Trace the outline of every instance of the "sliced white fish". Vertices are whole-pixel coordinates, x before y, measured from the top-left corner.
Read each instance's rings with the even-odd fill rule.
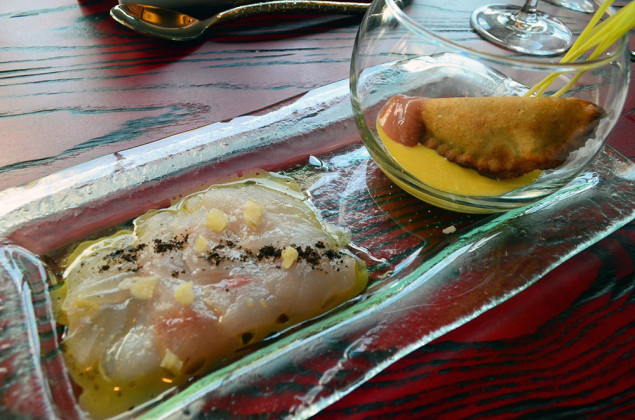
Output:
[[[149,212],[134,221],[134,231],[124,231],[98,241],[80,246],[71,258],[65,272],[66,296],[61,308],[67,320],[68,332],[64,340],[65,353],[74,379],[83,389],[81,404],[97,417],[115,414],[141,402],[162,389],[180,383],[234,357],[237,351],[291,325],[316,316],[354,297],[366,286],[367,277],[364,264],[345,249],[349,238],[342,229],[326,224],[287,179],[282,183],[266,177],[213,186],[205,191],[185,198],[167,209]]]

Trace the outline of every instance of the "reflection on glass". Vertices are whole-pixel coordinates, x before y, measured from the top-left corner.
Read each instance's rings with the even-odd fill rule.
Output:
[[[537,10],[538,0],[527,0],[523,7],[496,4],[483,6],[475,10],[471,18],[471,25],[483,38],[502,46],[526,54],[542,56],[555,55],[565,52],[572,43],[572,34],[568,27],[555,17]]]

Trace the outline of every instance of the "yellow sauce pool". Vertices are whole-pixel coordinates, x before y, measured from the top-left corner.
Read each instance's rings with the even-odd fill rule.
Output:
[[[389,138],[381,126],[377,124],[378,133],[388,152],[403,169],[428,186],[438,190],[454,194],[468,196],[494,196],[506,193],[534,182],[540,175],[542,171],[537,170],[516,178],[497,180],[483,176],[473,169],[465,168],[449,161],[432,149],[422,145],[406,146]]]

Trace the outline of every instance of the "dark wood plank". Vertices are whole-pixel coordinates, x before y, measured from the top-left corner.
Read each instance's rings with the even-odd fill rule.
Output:
[[[148,38],[125,29],[110,19],[108,12],[114,1],[33,0],[29,4],[27,13],[22,2],[9,0],[2,3],[0,15],[4,23],[0,28],[0,37],[4,45],[0,50],[0,130],[3,134],[3,152],[0,156],[0,188],[16,185],[83,161],[249,112],[322,85],[348,77],[350,56],[359,17],[286,15],[283,19],[263,18],[221,27],[208,38],[198,42],[182,44]]]

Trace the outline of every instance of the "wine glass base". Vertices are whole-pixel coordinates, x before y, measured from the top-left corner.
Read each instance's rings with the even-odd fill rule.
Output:
[[[471,25],[478,34],[487,40],[496,44],[515,51],[531,55],[546,56],[557,55],[566,51],[570,46],[573,38],[569,29],[556,18],[541,12],[530,14],[522,12],[520,7],[508,5],[488,5],[476,9],[471,16]]]

